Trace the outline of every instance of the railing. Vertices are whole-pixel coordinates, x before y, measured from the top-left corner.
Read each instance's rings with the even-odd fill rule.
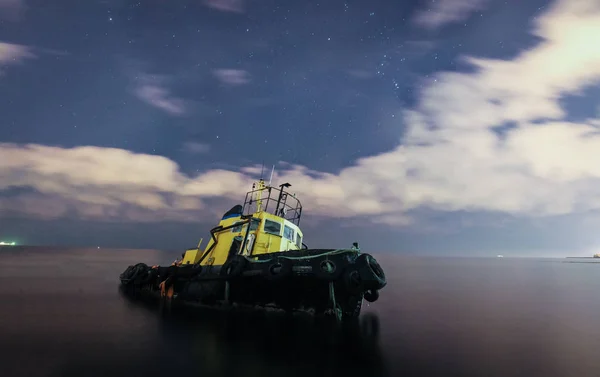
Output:
[[[301,218],[302,208],[300,201],[294,195],[290,194],[281,188],[267,186],[267,187],[257,189],[247,192],[243,207],[243,214],[248,215],[257,212],[259,204],[263,211],[282,217],[298,226]]]

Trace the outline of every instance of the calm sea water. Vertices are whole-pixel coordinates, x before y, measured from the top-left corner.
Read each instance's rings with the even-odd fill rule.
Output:
[[[151,264],[172,262],[180,253],[136,250],[5,248],[0,250],[0,368],[2,376],[168,376],[183,373],[187,376],[354,376],[600,376],[600,265],[589,259],[576,260],[570,259],[450,258],[444,259],[375,255],[386,270],[388,283],[379,300],[364,309],[361,326],[332,331],[322,327],[302,316],[291,318],[276,314],[245,313],[239,314],[210,310],[191,310],[165,317],[154,306],[133,302],[118,293],[118,276],[127,265],[142,261]]]

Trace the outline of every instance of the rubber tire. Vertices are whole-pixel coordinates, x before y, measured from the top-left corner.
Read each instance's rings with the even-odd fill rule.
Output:
[[[282,279],[291,275],[292,271],[293,263],[291,260],[284,258],[280,258],[275,262],[267,264],[264,277],[268,280],[274,281]],[[279,273],[274,273],[273,268],[277,266],[277,265],[281,265]]]
[[[356,261],[356,265],[359,272],[365,288],[368,289],[380,290],[387,284],[384,271],[383,270],[374,257],[369,254],[361,254]]]
[[[137,263],[136,265],[132,265],[128,266],[126,270],[120,275],[120,280],[126,279],[128,280],[128,284],[136,282],[136,279],[141,275],[148,272],[149,268],[145,263]]]
[[[220,271],[220,275],[229,278],[233,278],[239,276],[243,272],[245,268],[248,263],[247,259],[241,256],[236,255],[230,259],[222,266]]]
[[[336,261],[329,259],[318,259],[313,261],[312,261],[311,265],[313,270],[314,275],[319,279],[327,281],[333,281],[338,279],[342,271],[343,266],[339,262],[341,261]],[[324,262],[330,262],[333,266],[333,271],[331,272],[324,271],[321,266]]]

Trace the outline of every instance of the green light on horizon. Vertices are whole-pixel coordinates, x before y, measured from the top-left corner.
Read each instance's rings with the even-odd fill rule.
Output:
[[[8,242],[0,241],[0,246],[14,246],[17,244],[14,242]]]

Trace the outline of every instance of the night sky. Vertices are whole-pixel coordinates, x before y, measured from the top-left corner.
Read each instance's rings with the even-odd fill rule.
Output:
[[[0,239],[27,244],[181,249],[195,245],[230,207],[241,202],[264,164],[267,178],[275,164],[274,184],[290,182],[304,205],[303,227],[308,247],[348,247],[357,240],[364,251],[454,255],[586,255],[600,251],[600,19],[600,0],[517,1],[455,0],[396,1],[138,0],[0,0]]]

